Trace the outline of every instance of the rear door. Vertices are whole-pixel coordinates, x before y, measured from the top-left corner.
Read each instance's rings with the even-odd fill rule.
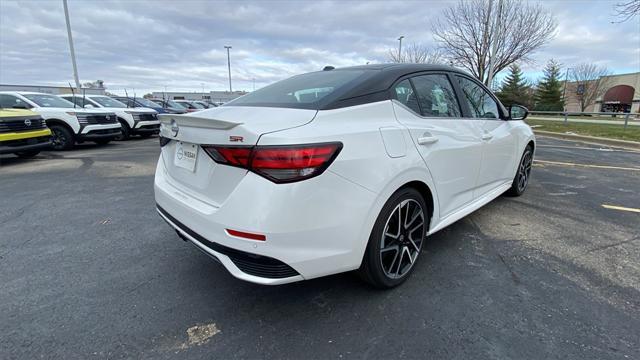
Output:
[[[394,87],[394,94],[396,98],[393,102],[397,119],[408,128],[414,143],[424,160],[434,180],[438,195],[441,217],[445,217],[473,200],[473,193],[481,162],[482,130],[481,122],[474,119],[464,118],[449,76],[444,73],[428,73],[400,80]]]
[[[170,183],[184,192],[210,205],[220,206],[246,174],[247,170],[241,168],[218,164],[211,159],[200,146],[205,145],[227,145],[240,146],[255,145],[262,134],[304,125],[312,121],[317,110],[257,107],[225,106],[182,115],[174,114],[161,114],[161,136],[172,140],[162,148],[162,157]]]
[[[462,97],[469,109],[469,116],[482,123],[482,164],[477,180],[475,198],[479,197],[512,180],[514,176],[514,171],[517,160],[517,146],[516,137],[512,135],[511,130],[513,123],[502,119],[506,114],[502,114],[498,103],[491,93],[477,82],[467,77],[456,75],[462,93]]]

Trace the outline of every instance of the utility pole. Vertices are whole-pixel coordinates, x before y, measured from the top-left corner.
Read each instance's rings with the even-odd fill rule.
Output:
[[[224,46],[224,49],[225,47],[227,51],[228,63],[228,67],[229,85],[229,91],[231,94],[232,90],[231,76],[230,63],[230,49],[233,47],[229,46]]]
[[[403,62],[401,56],[402,44],[402,40],[404,37],[405,36],[400,36],[398,39],[399,43],[398,58],[398,62]]]
[[[496,56],[498,39],[497,38],[500,32],[499,29],[500,29],[502,10],[503,4],[503,0],[499,0],[497,14],[495,22],[493,29],[493,33],[491,37],[492,45],[491,53],[489,59],[489,65],[487,82],[487,86],[491,88],[494,75],[495,57]],[[492,5],[492,0],[490,3],[490,8]],[[489,10],[489,14],[492,12]]]
[[[569,71],[571,68],[568,67],[566,70],[565,79],[563,90],[562,98],[563,104],[563,112],[566,112],[566,102],[565,97],[568,79]]]
[[[80,89],[81,87],[78,75],[76,60],[74,47],[71,29],[68,9],[67,0],[63,0],[63,4],[66,22],[67,31],[69,44],[70,48],[70,52],[73,68],[74,78],[76,85],[77,89]]]

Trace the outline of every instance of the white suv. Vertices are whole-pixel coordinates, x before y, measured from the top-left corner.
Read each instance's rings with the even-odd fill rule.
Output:
[[[426,236],[435,233],[505,193],[516,196],[524,192],[529,181],[535,141],[531,128],[523,121],[528,111],[516,105],[506,110],[490,91],[467,73],[450,67],[419,64],[390,64],[345,68],[298,75],[240,97],[220,107],[183,115],[161,115],[161,153],[155,176],[155,195],[158,212],[182,237],[216,259],[235,277],[262,284],[280,284],[357,269],[365,280],[379,287],[393,287],[404,281],[415,267]]]
[[[101,95],[83,95],[77,94],[75,95],[61,95],[61,97],[69,101],[74,102],[77,106],[87,108],[98,108],[102,110],[112,112],[116,114],[122,126],[122,134],[119,140],[126,140],[132,135],[139,135],[142,137],[149,137],[159,132],[159,127],[160,123],[157,117],[157,112],[149,108],[130,108],[125,104],[117,100],[107,96]]]
[[[56,150],[69,150],[76,144],[85,141],[91,141],[101,144],[105,144],[119,136],[121,132],[121,127],[114,112],[100,110],[79,108],[72,103],[55,95],[35,92],[13,92],[1,91],[0,96],[0,101],[5,108],[17,108],[30,109],[40,114],[45,119],[47,126],[52,130],[52,147]]]

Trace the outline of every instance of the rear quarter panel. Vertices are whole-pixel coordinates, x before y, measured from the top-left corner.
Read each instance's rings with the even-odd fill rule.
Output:
[[[420,156],[414,146],[404,127],[396,121],[390,100],[350,107],[319,111],[312,122],[303,126],[262,135],[258,141],[259,145],[301,144],[338,141],[344,143],[340,154],[326,171],[331,172],[375,194],[374,200],[368,207],[362,223],[353,225],[358,227],[355,251],[361,262],[371,230],[380,211],[391,195],[406,183],[413,181],[420,181],[426,184],[430,189],[434,189],[431,177]],[[381,130],[391,128],[400,128],[406,148],[402,156],[397,144],[392,158],[386,150]],[[431,218],[438,218],[437,194],[432,191],[435,211]],[[349,199],[348,194],[344,194],[345,202]]]

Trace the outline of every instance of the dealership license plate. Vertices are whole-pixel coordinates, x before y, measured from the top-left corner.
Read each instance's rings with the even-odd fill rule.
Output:
[[[176,146],[176,150],[175,154],[174,163],[176,166],[181,167],[188,170],[193,172],[195,169],[196,162],[198,150],[198,146],[195,144],[184,142],[178,142]]]

